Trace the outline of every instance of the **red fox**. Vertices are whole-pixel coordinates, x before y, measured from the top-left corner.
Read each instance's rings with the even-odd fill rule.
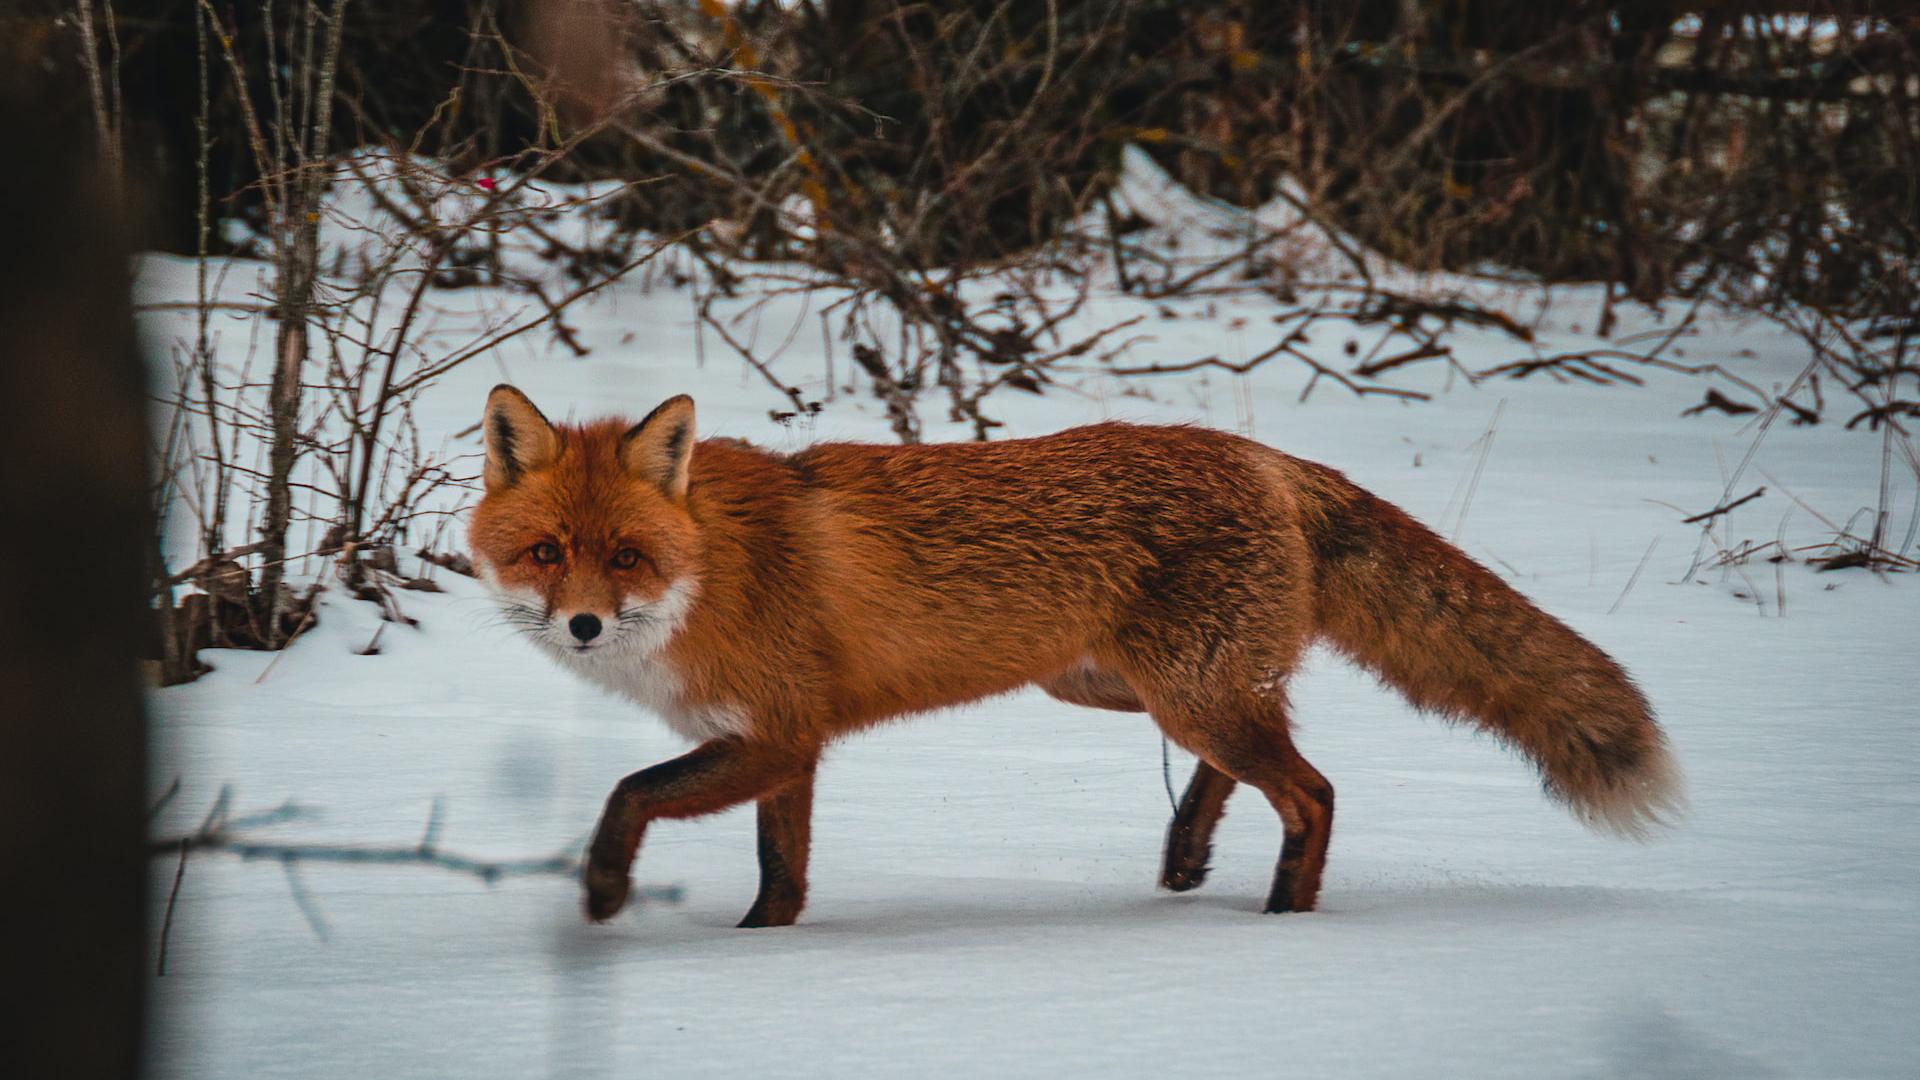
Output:
[[[650,709],[698,746],[686,755],[627,776],[614,788],[587,853],[586,915],[599,922],[621,910],[645,827],[655,819],[696,817],[757,799],[760,889],[742,927],[791,925],[805,904],[814,772],[823,748],[835,738],[886,720],[1037,685],[1059,700],[1147,715],[1199,763],[1169,829],[1159,883],[1172,891],[1198,887],[1207,875],[1211,835],[1236,784],[1256,787],[1280,815],[1285,837],[1265,910],[1292,913],[1315,908],[1332,828],[1333,788],[1292,742],[1285,684],[1311,642],[1326,641],[1427,710],[1477,724],[1532,760],[1547,790],[1589,825],[1637,837],[1679,806],[1679,776],[1646,700],[1614,660],[1402,511],[1328,469],[1233,435],[1195,427],[1104,423],[1037,438],[986,443],[895,446],[826,443],[783,457],[731,439],[696,442],[693,400],[677,395],[639,421],[554,425],[516,388],[497,386],[485,406],[485,492],[469,523],[475,563],[514,624],[567,668]]]

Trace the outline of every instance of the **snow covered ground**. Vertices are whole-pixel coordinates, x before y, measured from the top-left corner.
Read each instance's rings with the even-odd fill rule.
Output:
[[[1334,465],[1432,524],[1622,660],[1655,702],[1690,778],[1692,811],[1679,828],[1644,846],[1589,835],[1542,798],[1526,766],[1488,742],[1432,722],[1331,657],[1319,656],[1294,683],[1299,745],[1339,789],[1339,815],[1320,912],[1258,915],[1281,838],[1273,812],[1246,792],[1232,802],[1205,888],[1177,897],[1153,889],[1167,808],[1158,735],[1144,717],[1080,710],[1031,692],[882,728],[831,751],[819,777],[810,906],[796,928],[736,931],[756,885],[752,811],[654,827],[636,869],[639,883],[681,885],[683,901],[634,906],[608,926],[583,925],[576,884],[551,876],[482,882],[426,868],[304,865],[299,878],[327,932],[317,934],[279,866],[204,854],[187,864],[164,977],[155,980],[163,1076],[1038,1076],[1911,1077],[1920,1047],[1920,709],[1914,581],[1761,563],[1684,582],[1700,533],[1679,519],[1714,506],[1754,436],[1745,418],[1676,416],[1703,396],[1701,381],[1653,371],[1645,388],[1465,381],[1434,365],[1395,376],[1434,401],[1358,400],[1327,384],[1299,404],[1305,372],[1278,360],[1241,379],[1214,372],[1126,382],[1085,369],[1041,397],[996,397],[1013,436],[1107,418],[1212,423]],[[658,721],[566,678],[500,626],[474,583],[441,573],[446,594],[400,594],[418,629],[388,624],[372,657],[377,608],[330,593],[319,624],[269,671],[265,653],[210,653],[214,675],[153,696],[163,746],[158,781],[182,780],[155,830],[191,830],[225,784],[243,810],[294,800],[326,811],[262,834],[311,841],[411,844],[441,798],[444,848],[496,858],[577,849],[618,777],[684,749]],[[769,421],[783,399],[709,340],[701,368],[687,293],[634,281],[568,316],[592,355],[579,359],[535,333],[450,375],[421,401],[422,433],[467,451],[487,386],[511,379],[554,417],[643,412],[673,392],[696,396],[703,430],[787,450],[832,437],[889,441],[883,408],[868,395],[842,396],[811,424]],[[1786,493],[1836,522],[1877,498],[1880,437],[1829,423],[1771,430],[1746,476],[1769,493],[1729,515],[1729,540],[1811,542],[1830,532]],[[1258,296],[1150,303],[1107,293],[1075,321],[1084,331],[1147,312],[1128,362],[1247,357],[1270,347],[1273,302]],[[1786,384],[1806,362],[1804,346],[1765,326],[1710,319],[1685,348],[1765,387]],[[796,298],[767,306],[754,329],[763,346],[794,336],[775,368],[814,397],[824,393],[819,325]],[[1541,317],[1542,349],[1595,342],[1596,292],[1570,288]],[[148,298],[190,299],[191,268],[156,256],[141,268]],[[1500,334],[1462,330],[1454,341],[1478,365],[1526,355]],[[966,438],[928,395],[928,438]],[[1320,332],[1315,354],[1343,364],[1341,334]],[[223,322],[223,348],[238,357],[250,326]],[[1913,507],[1912,482],[1895,475],[1899,528]],[[149,316],[156,339],[178,335],[180,315]],[[157,860],[154,883],[164,897],[175,866]],[[1176,788],[1191,761],[1173,752]]]

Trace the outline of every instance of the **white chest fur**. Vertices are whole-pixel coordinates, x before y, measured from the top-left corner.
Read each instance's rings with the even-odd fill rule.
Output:
[[[588,681],[628,699],[655,714],[682,737],[697,742],[746,733],[746,718],[734,709],[688,705],[683,698],[681,679],[668,663],[656,656],[623,649],[605,656],[564,652],[558,656],[563,665]]]

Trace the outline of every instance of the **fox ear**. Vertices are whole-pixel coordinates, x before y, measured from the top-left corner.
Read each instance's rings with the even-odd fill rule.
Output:
[[[678,395],[662,403],[623,436],[620,446],[620,459],[629,472],[653,483],[673,500],[684,500],[688,486],[690,461],[694,443],[694,402],[688,395]]]
[[[558,454],[558,438],[551,424],[524,394],[512,386],[501,384],[492,389],[487,401],[483,425],[486,453],[484,480],[488,491],[512,486],[527,471],[550,463]]]

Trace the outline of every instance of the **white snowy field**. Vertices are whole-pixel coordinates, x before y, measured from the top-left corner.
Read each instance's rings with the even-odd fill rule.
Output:
[[[1299,745],[1340,792],[1322,910],[1307,915],[1259,915],[1281,838],[1276,816],[1255,794],[1233,800],[1204,889],[1175,897],[1153,888],[1168,809],[1158,735],[1144,717],[1082,710],[1030,692],[885,727],[834,748],[819,775],[809,908],[795,928],[735,930],[756,883],[752,810],[653,827],[636,868],[640,885],[680,885],[681,902],[638,904],[604,927],[583,924],[576,884],[550,875],[482,882],[427,867],[301,866],[310,919],[280,866],[204,853],[188,862],[157,999],[162,1076],[1025,1076],[1912,1077],[1920,1016],[1920,610],[1912,578],[1765,563],[1687,576],[1700,532],[1680,519],[1715,506],[1756,434],[1745,417],[1677,415],[1703,397],[1701,380],[1651,371],[1643,388],[1460,379],[1433,365],[1394,377],[1434,401],[1359,400],[1324,382],[1303,405],[1304,372],[1278,359],[1243,378],[1201,373],[1126,382],[1085,366],[1039,397],[1003,391],[990,409],[1016,437],[1106,418],[1211,423],[1333,465],[1430,523],[1621,660],[1653,699],[1689,777],[1692,812],[1646,846],[1592,836],[1543,798],[1526,765],[1487,741],[1433,722],[1328,655],[1294,680]],[[419,628],[387,624],[371,657],[379,609],[332,592],[317,625],[271,668],[269,654],[212,651],[213,675],[153,696],[163,754],[156,781],[181,780],[155,832],[192,830],[225,784],[242,812],[293,800],[325,811],[257,834],[299,841],[412,844],[440,798],[444,849],[493,859],[578,849],[615,780],[686,748],[654,718],[568,679],[497,623],[479,586],[442,572],[446,594],[398,594]],[[793,426],[767,419],[784,400],[708,337],[702,368],[684,290],[621,283],[567,317],[592,354],[580,359],[536,333],[450,374],[420,401],[421,434],[467,452],[487,387],[509,379],[554,417],[642,413],[667,395],[692,392],[704,431],[787,450],[835,437],[890,441],[883,408],[862,389]],[[1726,517],[1725,540],[1811,542],[1879,496],[1881,436],[1841,430],[1844,407],[1818,427],[1774,426],[1739,486],[1769,491]],[[1074,321],[1084,331],[1147,313],[1128,363],[1247,357],[1270,347],[1275,303],[1259,296],[1149,302],[1105,292]],[[1688,362],[1720,362],[1761,387],[1783,387],[1806,363],[1805,346],[1763,325],[1710,318],[1686,345]],[[792,297],[766,306],[752,330],[769,353],[799,324],[774,368],[813,397],[825,394],[819,323]],[[1542,350],[1595,344],[1596,293],[1557,289],[1540,325]],[[150,257],[140,275],[148,299],[190,299],[191,267]],[[1527,355],[1521,343],[1465,329],[1454,339],[1472,367]],[[966,438],[931,390],[923,399],[929,439]],[[222,352],[237,366],[257,323],[222,322]],[[1913,480],[1894,462],[1895,533],[1914,509]],[[1342,367],[1345,330],[1320,329],[1311,348]],[[182,334],[182,315],[151,315],[158,343]],[[153,887],[164,898],[176,867],[156,859]],[[1632,311],[1622,334],[1657,325]],[[1173,752],[1176,788],[1191,761]]]

